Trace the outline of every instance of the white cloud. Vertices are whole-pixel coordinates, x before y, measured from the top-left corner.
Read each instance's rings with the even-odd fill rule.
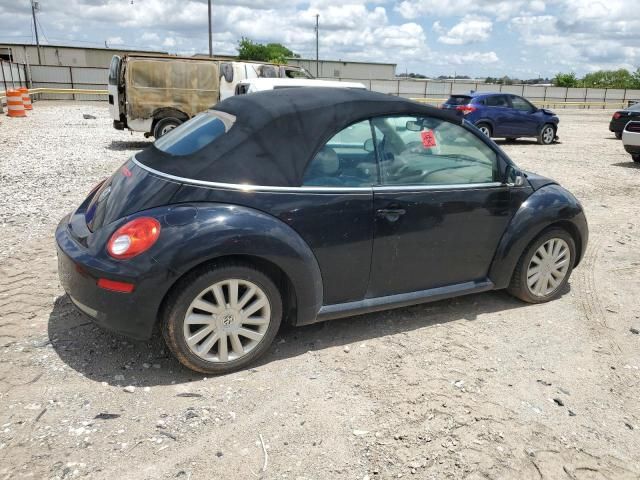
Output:
[[[488,40],[492,32],[493,24],[491,20],[487,17],[472,15],[466,15],[459,23],[455,25],[447,32],[442,34],[438,39],[439,42],[450,45],[463,45],[471,43],[480,42]]]
[[[480,65],[494,64],[499,62],[500,60],[498,56],[495,52],[491,51],[489,52],[470,52],[463,54],[457,54],[451,55],[450,59],[451,63],[458,65],[472,64],[473,65],[479,64]]]

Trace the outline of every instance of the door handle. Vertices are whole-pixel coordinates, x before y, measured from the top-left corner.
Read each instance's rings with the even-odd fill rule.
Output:
[[[401,208],[388,208],[384,209],[378,209],[376,212],[377,216],[387,219],[389,221],[394,222],[398,220],[402,215],[406,214],[406,210]]]

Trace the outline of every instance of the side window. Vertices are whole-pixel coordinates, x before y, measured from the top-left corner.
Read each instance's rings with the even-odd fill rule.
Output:
[[[490,183],[498,180],[498,158],[495,152],[473,133],[458,125],[434,118],[409,116],[396,116],[392,117],[378,117],[371,120],[375,128],[378,156],[380,160],[380,175],[382,185],[451,185],[485,183]]]
[[[352,125],[339,132],[326,143],[308,164],[303,180],[303,186],[342,187],[368,187],[378,182],[378,173],[374,150],[374,145],[370,122],[366,120]]]
[[[491,96],[490,96],[485,99],[486,103],[487,106],[496,107],[509,107],[507,99],[504,95],[493,95]]]
[[[534,108],[528,101],[520,97],[516,96],[511,96],[511,102],[514,109],[519,111],[526,112],[531,112],[535,109]]]

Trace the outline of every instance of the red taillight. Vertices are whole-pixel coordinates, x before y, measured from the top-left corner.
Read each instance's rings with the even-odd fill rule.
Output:
[[[118,229],[111,237],[108,243],[107,248],[108,253],[113,257],[117,259],[127,259],[133,257],[142,253],[149,249],[158,239],[160,232],[160,224],[156,219],[148,217],[141,217],[127,223]]]
[[[613,119],[615,120],[620,118],[622,116],[620,112],[615,112],[613,115]]]
[[[463,112],[464,115],[470,114],[476,110],[476,107],[469,105],[460,105],[456,107],[456,110],[459,111]]]
[[[134,289],[134,284],[123,282],[116,281],[100,278],[97,283],[98,287],[106,290],[118,292],[123,293],[131,293]]]

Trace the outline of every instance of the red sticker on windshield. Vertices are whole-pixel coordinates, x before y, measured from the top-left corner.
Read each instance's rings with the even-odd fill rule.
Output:
[[[421,131],[421,137],[424,148],[432,148],[437,146],[436,141],[436,139],[433,131],[431,130]]]

